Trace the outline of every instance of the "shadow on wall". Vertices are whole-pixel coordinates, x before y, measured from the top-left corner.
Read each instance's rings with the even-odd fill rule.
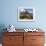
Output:
[[[2,43],[2,35],[3,37],[2,32],[3,32],[7,31],[2,29],[6,28],[4,24],[0,24],[0,43]]]

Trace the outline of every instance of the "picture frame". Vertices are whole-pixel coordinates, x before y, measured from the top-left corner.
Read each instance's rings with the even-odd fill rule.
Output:
[[[18,21],[34,21],[35,19],[35,8],[29,7],[19,7],[18,10],[18,14],[17,12],[18,18],[17,17]]]

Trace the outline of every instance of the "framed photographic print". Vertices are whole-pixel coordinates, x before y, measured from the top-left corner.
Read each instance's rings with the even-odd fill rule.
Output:
[[[35,8],[27,7],[19,7],[18,10],[18,14],[17,12],[18,16],[18,21],[34,21],[35,19]]]

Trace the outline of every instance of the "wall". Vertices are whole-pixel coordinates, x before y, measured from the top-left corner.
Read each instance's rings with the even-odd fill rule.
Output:
[[[36,27],[40,27],[39,26],[46,28],[46,20],[45,22],[46,18],[46,7],[45,3],[46,5],[46,0],[0,0],[1,8],[0,23],[0,26],[2,24],[6,26],[10,24],[16,25],[14,26],[17,28],[23,28],[21,29],[26,28],[28,28],[31,27],[29,28],[34,27],[32,28]],[[35,12],[36,15],[36,17],[35,21],[31,22],[18,22],[17,19],[17,8],[20,7],[34,7],[35,9],[36,14]]]
[[[34,28],[41,27],[46,29],[46,0],[0,0],[0,32],[2,28],[6,27],[10,24],[12,24],[17,28],[22,28],[20,29],[27,28]],[[17,19],[17,8],[19,7],[34,7],[35,8],[36,20],[32,22],[18,22]]]

